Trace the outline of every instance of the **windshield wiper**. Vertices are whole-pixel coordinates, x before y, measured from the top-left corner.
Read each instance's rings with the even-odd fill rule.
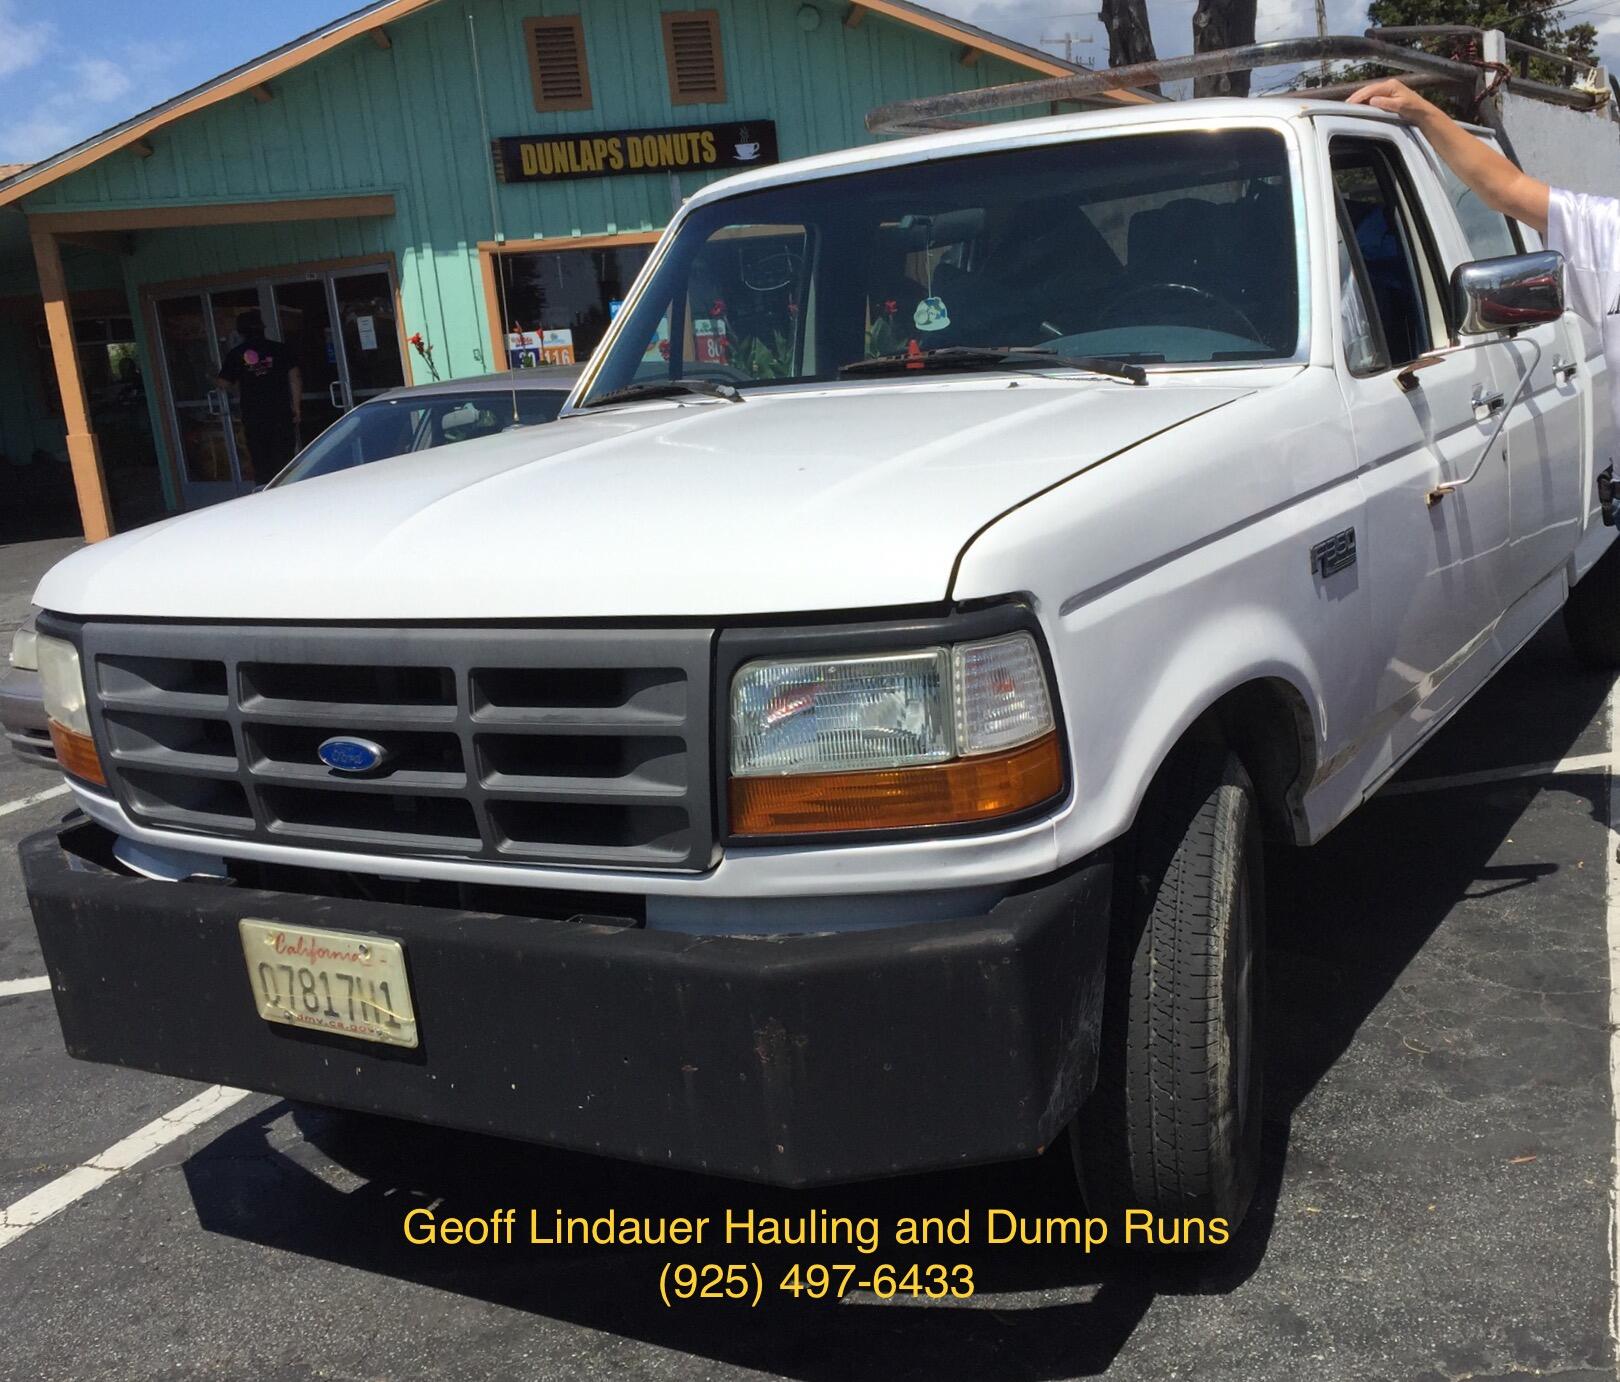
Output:
[[[588,408],[638,400],[676,397],[686,394],[696,394],[718,398],[730,403],[741,403],[745,401],[741,392],[731,385],[707,380],[667,380],[635,383],[613,390],[585,402],[582,406]]]
[[[1078,357],[1036,347],[989,347],[947,346],[922,351],[916,354],[897,353],[878,356],[850,363],[840,368],[840,375],[904,373],[908,371],[947,370],[967,371],[1010,368],[1073,369],[1117,379],[1138,386],[1147,384],[1147,373],[1141,366],[1103,357]]]

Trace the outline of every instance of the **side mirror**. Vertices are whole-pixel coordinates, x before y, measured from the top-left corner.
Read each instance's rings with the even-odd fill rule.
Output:
[[[1479,260],[1457,265],[1450,282],[1454,318],[1460,335],[1476,335],[1556,321],[1564,314],[1563,256],[1551,250]]]

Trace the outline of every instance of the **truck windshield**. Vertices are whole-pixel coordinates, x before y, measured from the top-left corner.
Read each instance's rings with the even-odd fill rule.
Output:
[[[846,365],[875,357],[954,347],[1030,347],[1149,365],[1258,361],[1293,357],[1302,334],[1287,145],[1274,130],[1242,129],[1133,135],[999,151],[797,183],[726,197],[690,213],[611,340],[584,404],[631,384],[704,379],[748,388],[835,379]]]

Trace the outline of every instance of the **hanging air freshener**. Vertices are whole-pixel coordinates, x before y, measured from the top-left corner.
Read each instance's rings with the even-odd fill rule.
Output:
[[[932,223],[931,218],[928,223],[928,243],[924,251],[927,281],[926,286],[926,296],[918,304],[914,312],[914,324],[919,331],[929,332],[941,330],[950,325],[949,313],[944,300],[934,294],[932,279],[933,274]]]
[[[918,303],[914,313],[914,323],[919,331],[936,331],[950,326],[950,319],[946,305],[942,299],[936,296],[930,295]]]

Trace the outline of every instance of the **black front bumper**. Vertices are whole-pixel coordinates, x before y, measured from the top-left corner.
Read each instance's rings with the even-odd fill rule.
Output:
[[[80,821],[32,836],[20,847],[26,883],[67,1047],[72,1056],[320,1103],[752,1180],[799,1186],[1036,1154],[1058,1136],[1094,1081],[1107,929],[1109,861],[1097,856],[999,903],[985,915],[854,934],[761,940],[710,937],[130,877],[88,861],[99,826]],[[394,937],[405,945],[422,1046],[406,1051],[269,1024],[256,1015],[235,923],[244,916]]]

